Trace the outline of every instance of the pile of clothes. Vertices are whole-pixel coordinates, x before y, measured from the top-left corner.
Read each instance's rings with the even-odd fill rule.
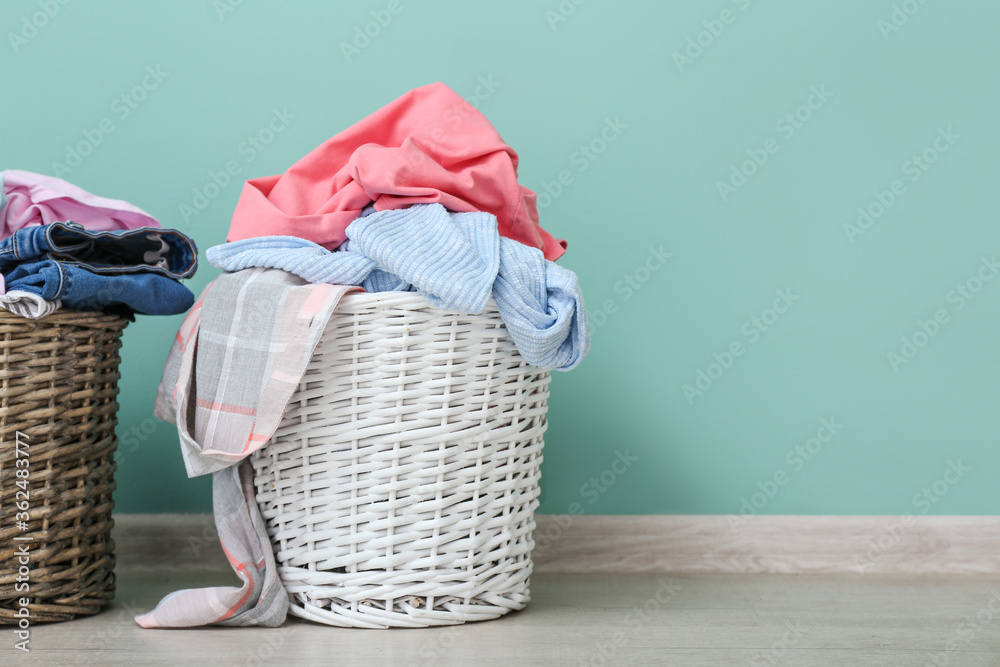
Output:
[[[194,294],[178,281],[193,276],[197,268],[197,250],[193,240],[176,230],[162,229],[159,222],[148,213],[126,202],[98,197],[60,179],[19,170],[0,171],[0,307],[31,320],[45,317],[63,307],[80,310],[104,310],[132,317],[133,313],[168,315],[186,312],[194,302]]]
[[[156,400],[155,415],[176,424],[188,476],[213,473],[213,502],[220,541],[243,586],[178,591],[163,599],[154,610],[135,619],[142,627],[186,627],[212,624],[277,626],[284,621],[290,603],[277,574],[271,544],[257,506],[249,456],[270,440],[341,297],[349,291],[416,291],[440,309],[481,314],[491,297],[521,355],[534,366],[564,371],[577,367],[589,349],[589,331],[577,275],[553,263],[567,248],[539,226],[535,194],[517,183],[518,156],[483,115],[443,83],[435,83],[409,92],[313,150],[281,175],[247,180],[235,209],[226,244],[208,249],[207,259],[225,273],[208,285],[181,326],[168,358]]]

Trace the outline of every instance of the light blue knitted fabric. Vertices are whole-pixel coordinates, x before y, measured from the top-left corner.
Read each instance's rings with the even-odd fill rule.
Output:
[[[487,213],[450,213],[439,204],[419,204],[403,209],[374,212],[359,218],[347,227],[347,249],[331,252],[308,240],[285,236],[259,237],[212,247],[206,252],[209,262],[222,270],[235,271],[256,267],[283,269],[310,282],[361,286],[368,292],[416,290],[441,309],[480,314],[491,294],[517,348],[528,362],[539,367],[567,371],[577,366],[589,350],[589,331],[580,287],[575,273],[544,259],[542,251],[499,236],[495,217]]]

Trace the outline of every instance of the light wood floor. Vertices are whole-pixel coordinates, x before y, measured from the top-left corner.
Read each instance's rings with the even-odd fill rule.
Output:
[[[30,655],[13,650],[13,630],[1,628],[0,664],[79,665],[453,665],[465,667],[548,665],[817,666],[1000,666],[1000,577],[986,575],[782,574],[536,574],[532,580],[532,602],[527,610],[489,622],[433,629],[355,630],[332,628],[291,619],[279,629],[233,628],[182,630],[142,630],[131,621],[132,613],[150,609],[161,596],[179,588],[235,582],[220,573],[140,572],[125,570],[119,572],[117,601],[101,615],[32,628]]]

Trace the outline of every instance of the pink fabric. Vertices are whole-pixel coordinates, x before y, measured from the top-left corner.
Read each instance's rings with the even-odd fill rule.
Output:
[[[124,201],[109,199],[94,195],[61,179],[20,170],[5,170],[0,173],[3,193],[7,201],[0,205],[0,240],[5,239],[21,228],[48,224],[57,221],[73,221],[93,231],[104,231],[145,227],[160,227],[160,223],[148,213]]]
[[[247,180],[237,204],[227,238],[228,242],[266,235],[290,235],[307,239],[333,250],[346,239],[345,228],[373,201],[376,210],[399,209],[418,203],[438,203],[455,212],[485,211],[497,216],[500,234],[541,250],[552,261],[564,254],[567,242],[553,238],[539,226],[535,193],[517,184],[518,156],[483,115],[442,82],[414,89],[322,144],[280,175]]]

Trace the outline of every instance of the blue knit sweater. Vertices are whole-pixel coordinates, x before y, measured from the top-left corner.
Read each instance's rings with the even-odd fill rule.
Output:
[[[439,204],[420,204],[404,209],[375,212],[369,210],[346,229],[349,242],[333,253],[310,241],[290,236],[258,237],[212,247],[206,252],[209,262],[223,271],[236,271],[256,267],[283,269],[310,282],[361,286],[368,292],[416,290],[441,309],[480,314],[492,294],[499,312],[521,355],[534,366],[566,371],[578,366],[588,351],[590,340],[582,293],[575,273],[544,259],[541,251],[499,235],[495,216],[483,212],[451,213]]]

